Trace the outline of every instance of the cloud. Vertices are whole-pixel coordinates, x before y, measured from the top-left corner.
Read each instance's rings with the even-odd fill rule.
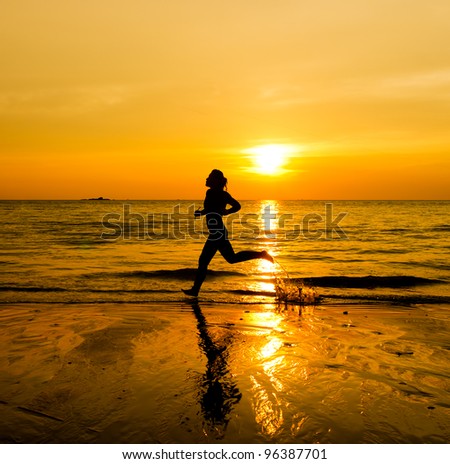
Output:
[[[443,96],[441,91],[447,91],[447,95],[443,95],[450,98],[450,68],[442,69],[423,72],[410,74],[404,74],[385,78],[380,81],[378,87],[382,92],[385,91],[387,93],[398,92],[410,94],[414,94],[426,92],[434,92],[439,91],[440,96]]]
[[[332,78],[317,82],[304,80],[300,77],[297,84],[275,84],[259,87],[257,99],[262,104],[278,108],[319,104],[332,101],[356,101],[382,99],[386,100],[409,99],[428,99],[450,100],[450,68],[443,68],[418,72],[379,76],[368,76],[356,78]]]
[[[131,89],[124,86],[114,85],[92,87],[72,87],[3,92],[0,96],[0,114],[4,115],[33,116],[74,116],[94,112],[99,112],[112,107],[118,106],[133,97],[134,93]]]

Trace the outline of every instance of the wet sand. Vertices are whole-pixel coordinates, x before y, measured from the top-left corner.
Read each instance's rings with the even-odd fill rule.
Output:
[[[450,308],[441,306],[402,307],[382,304],[323,306],[312,308],[278,308],[274,305],[239,305],[185,302],[176,304],[0,305],[1,330],[0,379],[0,439],[2,443],[410,443],[448,443],[450,436]]]

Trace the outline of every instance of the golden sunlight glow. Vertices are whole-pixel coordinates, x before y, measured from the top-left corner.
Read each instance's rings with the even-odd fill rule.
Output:
[[[261,248],[266,250],[275,260],[278,254],[277,247],[277,235],[278,231],[277,220],[280,208],[279,203],[275,200],[265,200],[260,202],[259,211],[260,209],[260,219],[259,226],[260,240]],[[278,270],[278,265],[266,260],[258,260],[253,263],[253,272],[261,277],[259,280],[251,284],[250,288],[254,291],[275,293],[274,278],[275,274]]]
[[[262,359],[266,359],[271,357],[275,355],[279,349],[283,346],[283,343],[279,338],[276,337],[269,339],[269,341],[261,348],[260,353]]]
[[[265,145],[260,145],[244,150],[244,153],[250,155],[255,167],[251,171],[266,175],[278,175],[287,171],[283,168],[288,161],[288,158],[298,150],[295,146],[284,144],[269,144]]]
[[[99,2],[41,0],[3,2],[0,29],[5,46],[1,54],[0,121],[2,129],[0,148],[0,199],[76,199],[104,197],[114,199],[204,199],[204,177],[215,167],[226,174],[233,197],[242,200],[274,199],[449,200],[450,140],[448,104],[450,100],[450,17],[446,0],[434,0],[432,9],[419,0],[409,1],[407,16],[402,1],[390,2],[387,16],[385,2],[343,2],[259,1],[256,15],[253,2],[169,1]],[[302,49],[301,63],[291,60]],[[420,42],[420,47],[404,46]]]

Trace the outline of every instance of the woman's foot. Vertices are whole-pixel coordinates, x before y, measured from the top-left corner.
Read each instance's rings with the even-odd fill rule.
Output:
[[[182,289],[183,293],[189,296],[196,297],[198,296],[198,291],[196,291],[196,290],[192,288],[187,290]]]
[[[270,261],[272,263],[274,263],[274,260],[272,256],[265,250],[261,252],[261,258]]]

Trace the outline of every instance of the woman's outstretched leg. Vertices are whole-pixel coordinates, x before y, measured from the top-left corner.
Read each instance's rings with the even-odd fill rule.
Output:
[[[265,259],[273,263],[273,257],[266,251],[242,251],[235,253],[230,242],[227,240],[223,242],[219,248],[220,252],[227,262],[233,264],[245,261],[257,259]]]

